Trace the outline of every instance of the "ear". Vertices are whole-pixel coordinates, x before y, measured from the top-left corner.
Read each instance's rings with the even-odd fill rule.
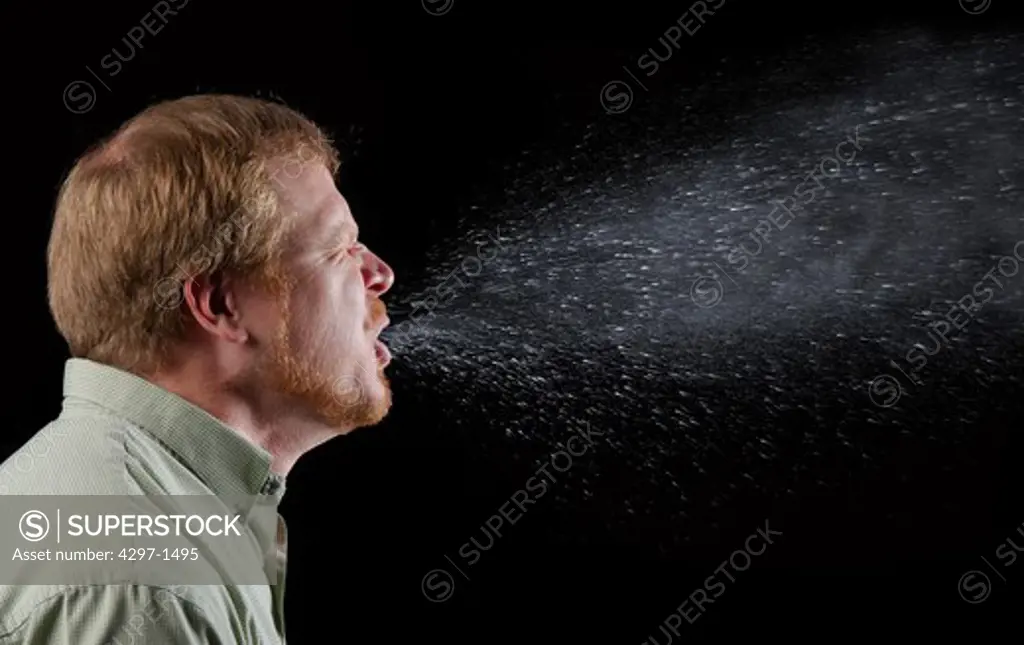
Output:
[[[248,339],[248,332],[241,324],[239,305],[238,283],[222,272],[217,272],[210,275],[196,275],[183,285],[184,295],[183,305],[190,315],[200,327],[213,335],[232,342],[242,343]]]

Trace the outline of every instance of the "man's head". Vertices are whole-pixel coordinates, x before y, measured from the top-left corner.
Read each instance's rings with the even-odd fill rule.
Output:
[[[145,110],[83,156],[72,169],[60,190],[48,252],[49,299],[54,318],[73,355],[123,368],[160,383],[197,379],[253,406],[252,414],[265,421],[286,414],[341,431],[378,422],[390,407],[390,391],[382,370],[389,356],[375,338],[387,320],[380,297],[393,283],[392,269],[357,241],[358,227],[333,180],[339,165],[338,154],[319,127],[289,108],[255,99],[209,94],[161,103]]]

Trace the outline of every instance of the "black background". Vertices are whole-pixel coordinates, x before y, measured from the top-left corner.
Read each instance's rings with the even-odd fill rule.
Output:
[[[53,327],[45,301],[45,249],[56,186],[87,145],[154,100],[211,90],[279,97],[333,131],[348,158],[339,181],[369,245],[394,267],[399,280],[416,285],[428,249],[450,237],[465,204],[502,195],[501,167],[528,145],[556,158],[580,140],[580,124],[615,119],[602,111],[597,93],[685,11],[688,3],[566,3],[457,0],[444,16],[430,16],[419,2],[237,3],[192,0],[159,34],[145,38],[142,49],[104,89],[88,75],[153,4],[29,8],[39,14],[7,21],[10,39],[33,37],[19,47],[8,107],[15,170],[8,172],[11,237],[7,245],[9,372],[7,419],[0,455],[7,456],[58,413],[65,346]],[[440,641],[447,642],[643,642],[672,611],[759,525],[745,520],[720,533],[721,541],[665,550],[657,521],[638,517],[633,540],[608,539],[586,505],[539,505],[467,574],[447,603],[428,603],[420,588],[424,573],[445,563],[532,471],[526,459],[496,469],[472,438],[446,432],[446,417],[475,414],[396,376],[395,411],[382,425],[338,439],[305,457],[291,474],[283,511],[292,536],[287,606],[290,643]],[[736,511],[737,517],[766,517],[786,535],[692,625],[683,624],[683,640],[748,637],[829,640],[846,636],[991,635],[999,625],[1019,627],[1024,569],[982,605],[966,605],[954,590],[960,573],[978,567],[1021,521],[1019,458],[1009,445],[991,447],[955,485],[969,487],[976,504],[951,515],[907,514],[914,524],[877,526],[861,504],[886,495],[867,481],[850,482],[847,495],[811,494],[790,505]],[[725,54],[742,63],[784,52],[807,33],[841,44],[871,26],[925,25],[945,35],[1014,25],[1009,2],[996,0],[983,16],[968,16],[954,0],[923,2],[761,2],[730,0],[648,84],[650,101],[675,86],[703,82],[702,69]],[[72,114],[62,103],[61,92],[75,79],[94,82],[96,104],[85,114]],[[935,477],[902,494],[907,503],[937,499],[951,480]],[[615,458],[604,455],[600,464],[608,491],[615,491]],[[1007,436],[1019,437],[1020,417],[989,420]],[[615,505],[613,492],[588,504]],[[729,525],[729,509],[708,512]]]

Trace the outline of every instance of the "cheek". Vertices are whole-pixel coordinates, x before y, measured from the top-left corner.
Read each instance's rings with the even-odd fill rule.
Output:
[[[343,280],[339,280],[336,288],[334,305],[336,314],[346,327],[357,328],[361,330],[365,327],[367,314],[366,309],[366,295],[361,276],[357,273],[349,275]]]
[[[306,345],[329,354],[337,354],[339,350],[348,350],[359,345],[362,341],[364,334],[365,305],[361,281],[354,283],[349,277],[336,274],[322,276],[319,280],[311,281],[295,301],[294,318],[299,324]]]
[[[289,299],[289,335],[295,348],[316,349],[327,330],[326,325],[331,320],[331,314],[329,309],[330,303],[324,296],[329,293],[321,278],[311,278],[302,283],[293,290]]]

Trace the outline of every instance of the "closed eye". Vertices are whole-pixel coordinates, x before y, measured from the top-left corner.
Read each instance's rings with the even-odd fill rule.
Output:
[[[361,243],[347,241],[339,246],[335,252],[335,256],[344,259],[345,257],[358,255],[364,247]]]

